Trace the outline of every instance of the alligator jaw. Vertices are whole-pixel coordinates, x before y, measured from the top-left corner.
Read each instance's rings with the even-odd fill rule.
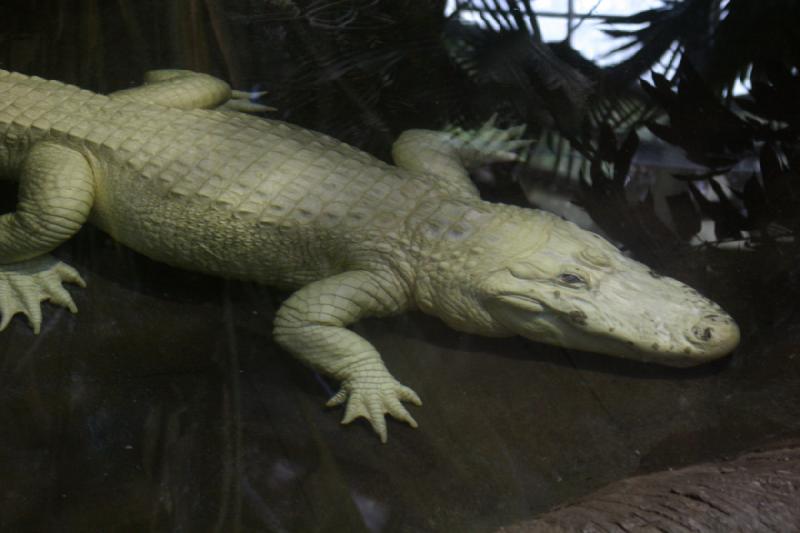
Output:
[[[733,320],[720,310],[704,316],[692,326],[681,332],[649,338],[644,336],[637,338],[624,332],[603,331],[591,326],[581,313],[565,314],[537,302],[538,308],[527,298],[504,294],[488,307],[490,312],[503,326],[516,333],[532,340],[564,347],[629,359],[675,367],[689,367],[699,365],[725,356],[737,346],[740,338],[739,328]]]

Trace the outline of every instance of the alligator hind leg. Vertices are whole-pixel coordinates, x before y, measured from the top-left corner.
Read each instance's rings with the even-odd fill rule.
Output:
[[[41,301],[48,300],[76,312],[76,307],[71,297],[62,285],[64,281],[85,285],[77,271],[48,255],[50,251],[76,233],[89,216],[94,196],[94,181],[91,167],[83,155],[71,149],[55,143],[43,142],[34,146],[29,152],[21,168],[19,198],[16,211],[0,216],[0,311],[2,318],[0,329],[5,328],[15,313],[22,313],[27,316],[34,331],[38,333],[41,323]]]
[[[250,113],[255,113],[273,110],[273,108],[250,102],[250,98],[258,98],[265,93],[248,93],[241,91],[233,91],[226,82],[210,75],[186,70],[164,69],[145,72],[144,85],[111,93],[109,96],[115,99],[127,99],[145,103],[156,104],[178,109],[226,109]]]
[[[465,130],[458,128],[451,131],[439,131],[415,129],[404,131],[392,145],[392,155],[396,165],[407,170],[427,174],[452,186],[456,191],[478,197],[478,190],[469,178],[469,171],[482,165],[495,162],[508,162],[520,160],[519,151],[529,145],[532,141],[519,138],[524,132],[524,126],[518,126],[507,129],[494,128],[494,115],[478,130]]]

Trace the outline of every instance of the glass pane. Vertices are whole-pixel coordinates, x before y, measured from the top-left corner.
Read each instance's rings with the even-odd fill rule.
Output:
[[[532,531],[609,529],[646,520],[653,530],[740,529],[757,519],[764,531],[797,531],[800,507],[785,504],[800,485],[800,277],[797,266],[800,244],[800,132],[795,126],[800,42],[791,3],[707,0],[722,7],[726,33],[703,17],[685,45],[753,76],[753,99],[730,99],[714,90],[735,81],[717,67],[687,80],[677,92],[661,84],[646,102],[630,71],[609,92],[587,68],[588,84],[570,72],[565,46],[568,7],[574,7],[572,43],[595,65],[607,65],[635,52],[607,55],[623,42],[605,36],[598,14],[620,15],[659,6],[658,0],[448,0],[447,15],[462,4],[459,21],[441,16],[444,3],[362,0],[72,1],[0,0],[0,531],[370,531]],[[553,54],[523,32],[500,32],[525,22],[530,4]],[[681,25],[661,32],[667,44],[686,33]],[[776,455],[748,454],[726,467],[719,462],[757,448]],[[731,358],[722,359],[740,337],[731,320],[740,322],[742,343]],[[664,62],[641,66],[674,77]],[[382,445],[367,418],[389,436]]]

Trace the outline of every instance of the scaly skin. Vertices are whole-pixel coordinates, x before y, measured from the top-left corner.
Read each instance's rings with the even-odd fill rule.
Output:
[[[544,212],[483,202],[468,178],[468,168],[488,162],[514,160],[522,129],[498,130],[489,123],[476,132],[407,131],[394,143],[394,167],[327,136],[277,121],[259,119],[240,112],[264,110],[211,76],[181,71],[150,72],[146,85],[104,96],[59,83],[0,70],[0,174],[21,180],[17,211],[0,216],[0,310],[4,328],[15,313],[26,314],[37,332],[41,322],[40,302],[46,299],[77,310],[62,282],[84,283],[76,271],[46,254],[90,221],[137,252],[176,266],[296,290],[278,311],[274,329],[278,342],[309,366],[341,382],[341,389],[327,404],[346,404],[344,423],[365,416],[384,442],[387,438],[385,413],[416,426],[402,402],[421,403],[415,392],[392,378],[374,347],[346,327],[364,316],[386,316],[417,307],[464,331],[496,336],[519,334],[542,342],[676,365],[696,364],[724,355],[737,345],[739,334],[735,323],[719,307],[679,282],[658,276],[620,253],[603,239]]]

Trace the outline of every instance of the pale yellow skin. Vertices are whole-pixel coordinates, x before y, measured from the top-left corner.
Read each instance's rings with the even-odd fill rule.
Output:
[[[36,332],[41,324],[40,302],[47,299],[77,311],[62,281],[84,284],[76,270],[46,255],[89,221],[140,253],[175,266],[297,290],[279,309],[275,323],[275,339],[304,363],[342,383],[329,405],[347,404],[343,423],[364,416],[385,442],[387,414],[417,426],[402,402],[421,403],[415,392],[392,378],[374,347],[346,327],[364,316],[385,316],[416,308],[437,316],[458,330],[497,336],[518,334],[552,344],[675,365],[696,364],[725,355],[739,343],[738,327],[718,306],[677,281],[657,276],[599,237],[545,212],[482,202],[468,176],[468,168],[488,162],[514,160],[522,129],[498,130],[488,124],[478,131],[449,133],[415,130],[403,133],[393,147],[394,167],[325,135],[241,113],[264,110],[214,77],[183,71],[150,72],[146,85],[104,96],[59,83],[0,70],[0,174],[21,180],[17,211],[0,216],[0,330],[18,312],[28,316]]]

